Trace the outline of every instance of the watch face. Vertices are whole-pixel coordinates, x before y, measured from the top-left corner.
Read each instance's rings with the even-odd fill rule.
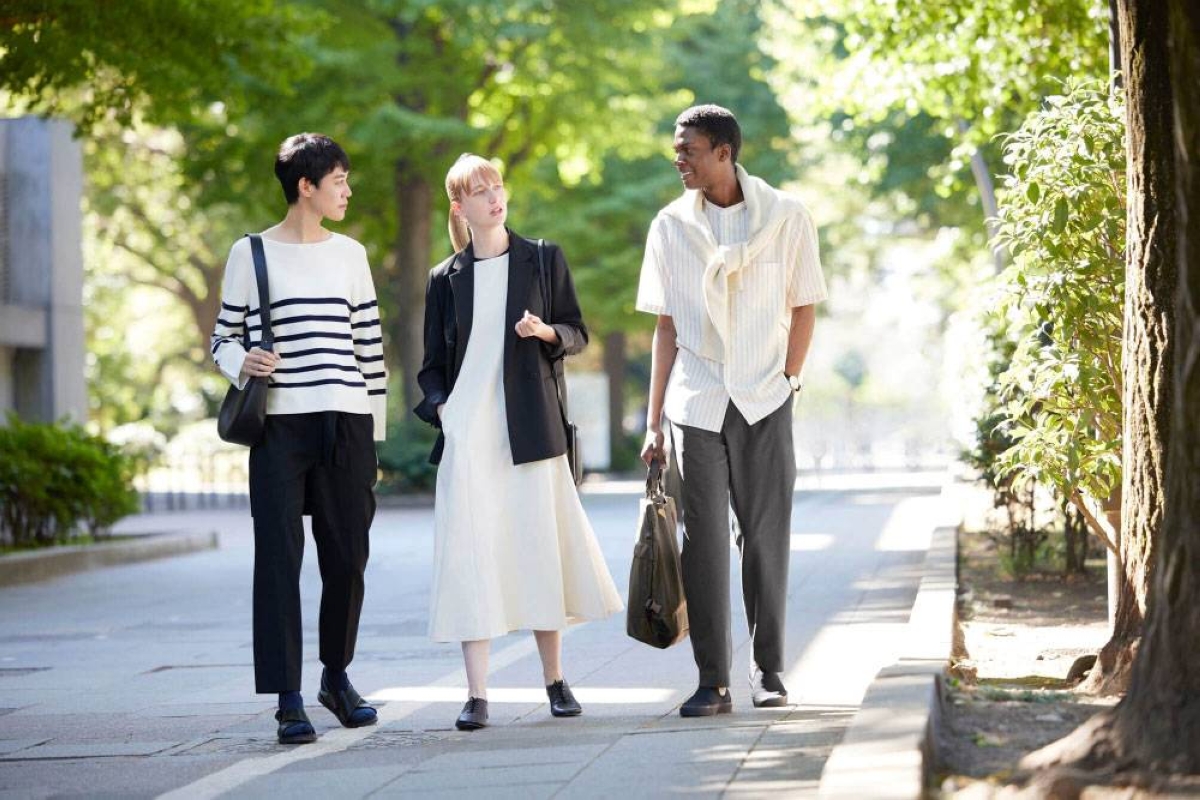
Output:
[[[789,375],[787,379],[792,390],[795,391],[799,391],[802,385],[799,376]]]

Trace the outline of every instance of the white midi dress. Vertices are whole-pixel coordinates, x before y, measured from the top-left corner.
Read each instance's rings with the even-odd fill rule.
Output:
[[[604,618],[624,607],[576,491],[565,455],[514,466],[509,442],[502,369],[508,275],[508,254],[474,262],[473,327],[456,384],[442,412],[445,446],[437,477],[435,508],[435,544],[429,634],[436,642],[489,639],[517,630],[560,630],[575,622]]]

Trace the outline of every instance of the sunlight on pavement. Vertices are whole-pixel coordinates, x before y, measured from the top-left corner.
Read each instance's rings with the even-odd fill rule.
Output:
[[[572,691],[581,703],[600,704],[641,704],[662,703],[671,700],[676,691],[670,689],[646,688],[572,687]],[[461,704],[467,696],[467,686],[412,686],[388,687],[375,692],[367,698],[372,701],[387,702],[454,703]],[[534,704],[548,702],[544,688],[488,688],[488,703],[503,703]]]
[[[830,548],[835,540],[833,534],[820,534],[810,533],[808,534],[792,534],[790,548],[792,552],[804,551],[808,552],[824,550]]]
[[[933,528],[929,521],[936,516],[940,506],[940,498],[935,496],[910,498],[898,503],[875,543],[875,550],[884,552],[919,551],[928,550]]]
[[[893,660],[906,624],[864,622],[852,625],[830,625],[822,628],[799,660],[785,673],[784,682],[789,688],[789,701],[804,705],[828,705],[857,707],[874,675]]]

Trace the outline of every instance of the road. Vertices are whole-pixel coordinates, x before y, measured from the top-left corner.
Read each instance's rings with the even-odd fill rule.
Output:
[[[469,734],[451,726],[466,696],[459,647],[428,641],[425,631],[432,550],[431,508],[381,509],[373,529],[366,602],[352,677],[358,689],[381,704],[379,726],[346,731],[317,703],[316,616],[320,581],[311,539],[302,577],[305,608],[305,696],[320,742],[287,749],[274,743],[273,698],[253,694],[250,636],[252,544],[248,511],[188,512],[138,516],[122,524],[123,531],[218,530],[222,547],[199,554],[96,570],[39,584],[0,588],[0,797],[257,797],[304,793],[333,797],[435,797],[471,791],[485,797],[649,797],[684,791],[703,796],[750,796],[782,790],[800,796],[813,794],[828,752],[840,739],[874,673],[894,659],[917,588],[939,501],[931,489],[877,481],[854,488],[799,491],[795,494],[789,593],[787,686],[794,706],[753,710],[745,680],[735,682],[733,715],[682,720],[676,709],[695,687],[695,669],[687,642],[661,652],[625,637],[623,616],[573,627],[564,638],[564,672],[585,709],[583,717],[557,720],[549,715],[532,635],[515,633],[494,642],[489,693],[493,727]],[[616,483],[589,488],[583,500],[620,590],[625,591],[637,513],[637,485]],[[746,672],[750,658],[734,558],[735,671]]]

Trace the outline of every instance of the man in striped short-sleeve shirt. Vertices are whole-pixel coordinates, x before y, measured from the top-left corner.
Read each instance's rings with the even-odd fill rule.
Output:
[[[662,416],[670,421],[672,458],[679,469],[684,540],[682,566],[693,650],[699,673],[699,689],[680,707],[682,716],[705,716],[732,711],[730,680],[732,649],[729,588],[729,508],[737,520],[745,609],[754,646],[750,677],[752,701],[755,707],[786,705],[787,692],[782,681],[791,506],[796,471],[792,434],[792,407],[814,327],[816,303],[826,298],[815,227],[808,211],[798,200],[747,174],[737,161],[741,144],[741,131],[731,111],[708,104],[685,110],[675,122],[675,163],[686,191],[657,215],[649,231],[636,308],[656,315],[644,460],[666,457]]]
[[[270,376],[263,437],[249,453],[249,488],[254,530],[253,639],[256,692],[278,694],[277,737],[284,744],[310,743],[317,738],[301,697],[302,634],[299,582],[304,543],[302,515],[310,515],[323,584],[318,626],[320,659],[324,667],[317,699],[347,727],[374,724],[378,715],[351,685],[346,670],[353,657],[364,594],[364,573],[369,551],[369,531],[375,511],[376,441],[385,438],[386,380],[378,302],[365,249],[355,240],[322,227],[323,220],[342,221],[350,199],[349,160],[340,146],[321,134],[302,133],[286,139],[279,150],[274,167],[289,208],[283,221],[261,233],[268,277],[269,309],[261,308],[250,240],[242,237],[231,249],[224,276],[221,312],[212,337],[211,352],[222,373],[240,389],[251,377]],[[262,348],[263,313],[269,315],[275,347]]]

